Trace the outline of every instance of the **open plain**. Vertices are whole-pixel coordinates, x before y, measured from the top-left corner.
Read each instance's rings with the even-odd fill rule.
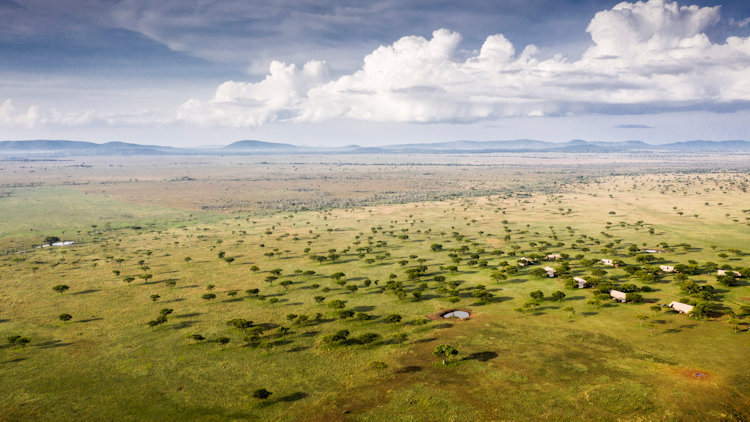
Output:
[[[747,420],[750,416],[750,319],[750,180],[747,155],[519,154],[142,157],[73,157],[51,160],[8,160],[0,162],[0,331],[0,420],[394,420],[575,420]],[[444,362],[432,353],[438,345],[449,345],[459,351]],[[674,300],[695,306],[689,315],[666,306]],[[467,320],[441,318],[450,310],[470,312]],[[610,299],[612,289],[629,293],[626,304]],[[73,245],[38,247],[54,240],[73,241]],[[587,279],[588,288],[578,289],[572,277]],[[265,399],[252,393],[261,388],[273,393]],[[555,277],[547,277],[543,267],[554,268]]]

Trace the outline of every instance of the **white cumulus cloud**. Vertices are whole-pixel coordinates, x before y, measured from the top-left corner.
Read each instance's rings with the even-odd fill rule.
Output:
[[[675,2],[653,0],[645,2],[624,2],[596,14],[586,29],[594,44],[577,60],[568,60],[560,55],[544,60],[537,58],[537,48],[531,45],[519,50],[502,34],[488,36],[478,51],[466,55],[460,48],[461,34],[444,29],[436,30],[429,39],[418,36],[406,36],[390,45],[379,47],[364,58],[362,67],[356,72],[335,78],[329,77],[325,63],[312,61],[299,68],[292,64],[273,62],[265,79],[257,83],[228,81],[220,85],[212,99],[190,99],[179,108],[178,119],[208,126],[254,127],[269,122],[312,122],[341,117],[374,121],[420,122],[467,122],[511,116],[537,116],[600,112],[614,113],[656,109],[671,110],[720,107],[729,104],[750,102],[750,38],[730,37],[722,42],[712,42],[704,33],[720,19],[720,7],[681,6]]]
[[[125,113],[104,113],[91,110],[72,112],[64,112],[55,108],[43,107],[32,105],[24,108],[16,106],[12,99],[5,99],[0,106],[0,127],[32,129],[43,127],[78,127],[94,125],[109,126],[127,125],[131,126],[144,125],[148,126],[170,124],[174,123],[174,116],[165,117],[164,113],[142,110]]]
[[[30,128],[35,126],[38,122],[39,118],[39,109],[35,106],[31,106],[24,110],[16,107],[11,99],[6,99],[0,106],[0,125],[14,127],[26,127]]]

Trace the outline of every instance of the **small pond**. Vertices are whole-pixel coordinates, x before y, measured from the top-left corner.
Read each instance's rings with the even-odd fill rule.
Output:
[[[61,246],[69,246],[74,244],[76,242],[72,241],[59,241],[61,242],[57,242],[50,244],[46,244],[35,247],[38,248],[44,248],[52,246],[54,247]]]
[[[454,310],[456,311],[451,311],[441,315],[444,318],[451,318],[468,319],[470,315],[469,312],[458,310]]]

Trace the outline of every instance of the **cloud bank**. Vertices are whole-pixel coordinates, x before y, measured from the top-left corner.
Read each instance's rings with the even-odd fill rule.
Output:
[[[537,58],[537,47],[530,45],[518,50],[502,33],[487,37],[479,50],[467,52],[460,49],[461,34],[445,29],[435,30],[430,39],[418,36],[406,36],[390,45],[380,47],[365,56],[360,70],[338,77],[330,77],[326,62],[311,61],[300,67],[275,61],[262,81],[253,83],[229,81],[220,85],[212,99],[190,99],[179,108],[177,119],[205,126],[254,127],[271,122],[316,122],[337,118],[395,122],[470,122],[507,117],[572,115],[587,113],[631,113],[704,109],[710,111],[750,105],[750,37],[731,36],[719,43],[711,42],[705,33],[720,20],[720,7],[679,6],[676,2],[653,0],[647,2],[623,3],[596,14],[586,29],[594,43],[574,62],[559,54],[544,60]]]

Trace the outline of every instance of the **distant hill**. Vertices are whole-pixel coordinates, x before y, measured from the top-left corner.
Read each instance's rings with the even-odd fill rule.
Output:
[[[180,150],[172,147],[149,145],[143,145],[120,142],[111,142],[99,144],[88,142],[61,140],[30,140],[26,141],[0,141],[0,153],[27,153],[61,155],[159,155],[180,153]]]
[[[661,146],[666,149],[679,151],[702,152],[745,152],[750,151],[750,143],[746,141],[740,140],[716,141],[709,141],[695,140],[697,141],[677,142]]]
[[[295,151],[301,149],[301,147],[289,144],[267,142],[255,140],[241,140],[221,148],[222,151]]]
[[[398,144],[376,147],[361,147],[357,145],[350,145],[342,147],[311,147],[244,139],[220,148],[180,148],[152,145],[144,145],[121,142],[98,143],[61,140],[0,141],[0,156],[8,157],[45,156],[137,155],[258,155],[291,154],[435,154],[462,153],[520,153],[524,152],[587,153],[640,153],[659,152],[692,153],[750,153],[750,142],[741,140],[713,141],[698,140],[656,145],[649,144],[639,141],[611,142],[592,142],[580,140],[573,140],[565,142],[553,142],[523,139],[500,141],[476,141],[464,140],[445,142],[414,144]]]

